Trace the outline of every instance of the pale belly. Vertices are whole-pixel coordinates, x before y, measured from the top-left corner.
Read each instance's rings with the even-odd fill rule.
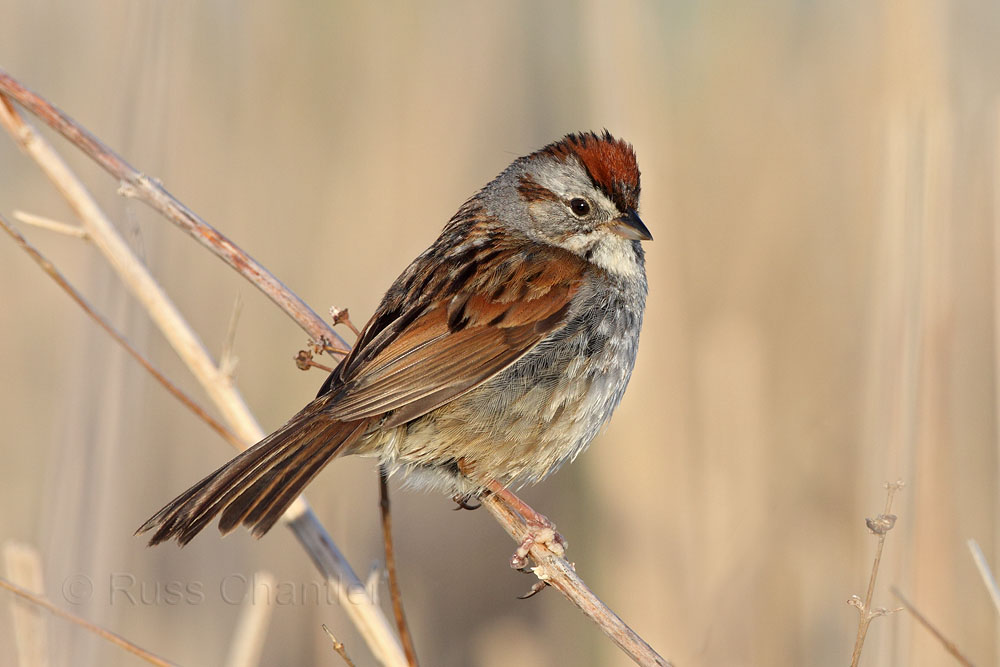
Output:
[[[432,412],[402,426],[369,434],[357,454],[377,453],[392,471],[404,473],[409,485],[436,488],[449,493],[475,492],[491,479],[513,486],[540,481],[585,449],[607,421],[623,395],[633,367],[642,312],[632,312],[615,302],[573,318],[566,326],[508,368],[475,389]],[[457,475],[460,460],[464,476]]]

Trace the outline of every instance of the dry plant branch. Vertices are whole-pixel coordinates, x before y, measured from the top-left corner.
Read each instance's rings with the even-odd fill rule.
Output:
[[[401,594],[396,567],[394,547],[392,536],[390,502],[388,483],[388,470],[383,466],[379,466],[379,484],[380,510],[384,544],[384,549],[390,594],[394,614],[398,632],[408,661],[411,667],[417,667],[418,663],[416,653],[403,608]]]
[[[68,281],[49,260],[36,249],[0,214],[0,225],[29,256],[116,342],[166,389],[172,396],[178,400],[234,447],[241,448],[243,443],[232,431],[205,411],[202,407],[174,384],[156,368],[140,353],[101,315],[94,310],[86,300]]]
[[[233,390],[226,376],[220,372],[198,337],[188,325],[176,307],[118,232],[90,194],[48,142],[20,117],[8,100],[0,96],[0,122],[55,186],[80,219],[88,237],[118,274],[126,286],[147,311],[154,322],[206,390],[245,443],[251,443],[263,436],[263,431],[253,418],[241,396]]]
[[[86,230],[79,226],[58,221],[42,216],[16,210],[12,213],[14,218],[26,224],[42,229],[56,233],[76,238],[85,239],[87,238]]]
[[[89,239],[101,252],[123,282],[144,307],[157,326],[238,434],[242,449],[261,439],[265,434],[225,372],[216,365],[196,334],[141,261],[135,255],[90,194],[53,148],[31,125],[24,121],[6,97],[0,94],[0,123],[54,184],[80,219]],[[299,497],[285,514],[285,518],[327,581],[338,593],[337,598],[378,659],[386,665],[406,665],[405,657],[390,624],[379,606],[367,596],[357,577],[317,519],[303,497]],[[240,273],[263,281],[272,289],[288,290],[268,274],[252,271]],[[78,136],[91,137],[39,98],[29,93],[35,104],[40,104],[76,129]],[[10,84],[25,92],[16,82],[0,70],[0,93]],[[243,267],[255,263],[226,239],[227,247],[235,250]],[[285,310],[309,319],[308,315],[322,322],[313,312],[294,308]],[[278,296],[278,303],[293,304],[298,298]],[[333,339],[320,337],[320,341]]]
[[[248,280],[262,290],[318,342],[339,341],[342,351],[350,348],[315,313],[260,265],[172,197],[157,183],[136,171],[79,125],[0,70],[0,119],[19,143],[48,173],[54,163],[62,168],[61,174],[50,176],[81,218],[88,233],[92,235],[97,231],[116,233],[82,187],[44,140],[19,117],[3,96],[8,95],[47,123],[122,182],[126,194],[138,196],[222,258]],[[379,658],[387,664],[406,664],[403,652],[381,612],[371,604],[371,599],[310,509],[297,509],[295,504],[288,514],[290,526],[320,569],[341,594],[344,607]],[[588,588],[569,562],[540,543],[535,543],[527,550],[536,563],[535,572],[539,579],[555,587],[597,624],[606,635],[639,665],[670,665],[630,628]],[[484,498],[484,503],[505,529],[519,543],[523,543],[530,531],[523,518],[494,494]],[[217,383],[239,396],[220,373],[199,342],[195,346],[208,362],[206,387],[211,391]],[[113,266],[131,253],[119,236],[120,246],[108,257]],[[152,281],[153,292],[173,308],[158,286]],[[90,225],[86,216],[98,217],[102,224]],[[358,610],[373,610],[378,613],[359,614]],[[123,280],[132,277],[128,271],[122,271]],[[263,436],[261,432],[248,440],[252,442]],[[175,324],[187,328],[186,322],[181,319]],[[373,632],[384,639],[373,641]],[[101,238],[93,241],[101,248]],[[356,605],[360,597],[367,602]],[[153,305],[146,305],[153,315]]]
[[[34,594],[0,577],[0,587],[10,591],[21,598],[41,607],[47,610],[53,614],[71,622],[135,655],[152,664],[167,667],[176,664],[167,661],[159,657],[116,634],[57,607],[42,597]]]
[[[934,636],[951,655],[959,662],[967,667],[973,667],[973,663],[966,657],[961,652],[953,642],[947,639],[939,629],[935,626],[920,612],[915,607],[894,585],[889,589],[900,601],[909,613]]]
[[[25,87],[4,71],[0,69],[0,93],[16,101],[68,140],[120,182],[120,190],[124,195],[137,198],[159,212],[228,264],[262,291],[283,310],[315,340],[341,353],[346,353],[350,348],[342,338],[308,306],[261,265],[167,192],[160,183],[139,172],[84,128],[51,104]]]
[[[339,309],[335,307],[331,307],[329,309],[333,325],[343,324],[349,328],[356,337],[360,337],[360,332],[350,319],[349,308]]]
[[[870,623],[876,617],[886,615],[892,611],[882,608],[873,609],[871,605],[885,541],[886,535],[895,525],[896,516],[890,513],[892,503],[895,493],[902,489],[904,484],[900,479],[895,482],[887,482],[885,486],[887,493],[886,500],[883,512],[873,519],[867,517],[866,524],[869,530],[878,537],[878,541],[866,595],[864,600],[855,595],[849,599],[848,603],[857,608],[860,616],[858,631],[852,655],[851,667],[857,667]]]
[[[342,659],[347,666],[348,667],[356,667],[347,654],[344,645],[335,637],[327,626],[323,623],[322,628],[330,639],[334,650]]]
[[[577,574],[573,565],[560,555],[555,553],[543,542],[534,542],[526,549],[536,565],[532,570],[538,580],[557,589],[601,628],[604,633],[636,663],[645,667],[669,667],[670,663],[663,658],[596,596]],[[482,502],[509,535],[520,545],[532,534],[524,518],[497,494],[489,494],[482,497]]]
[[[986,588],[997,611],[1000,613],[1000,589],[988,563],[986,557],[978,543],[975,539],[970,539],[967,543],[975,563]]]
[[[333,372],[333,368],[318,363],[314,361],[312,352],[308,350],[300,350],[294,358],[297,367],[301,370],[306,371],[312,368],[317,368],[327,373]]]

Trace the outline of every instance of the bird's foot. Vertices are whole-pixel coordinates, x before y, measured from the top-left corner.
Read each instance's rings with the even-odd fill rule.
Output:
[[[555,530],[555,526],[543,515],[537,514],[544,522],[533,519],[526,520],[527,533],[510,559],[511,568],[527,572],[528,557],[532,548],[537,545],[544,547],[555,555],[560,557],[564,556],[568,544],[564,537]]]

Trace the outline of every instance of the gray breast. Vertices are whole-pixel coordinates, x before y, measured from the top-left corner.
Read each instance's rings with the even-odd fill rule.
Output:
[[[574,310],[565,326],[541,342],[536,348],[474,392],[477,412],[492,425],[492,436],[509,451],[512,473],[522,481],[538,481],[580,453],[593,439],[608,420],[624,394],[635,360],[644,299],[623,290],[592,290]]]
[[[628,283],[590,283],[578,292],[566,326],[553,333],[522,358],[480,386],[447,405],[388,434],[374,434],[385,446],[379,450],[385,464],[407,469],[409,481],[417,485],[470,491],[487,478],[515,486],[543,479],[582,451],[594,438],[622,398],[634,363],[645,295],[645,281]],[[479,472],[482,480],[462,480],[438,471],[452,468],[458,459]]]

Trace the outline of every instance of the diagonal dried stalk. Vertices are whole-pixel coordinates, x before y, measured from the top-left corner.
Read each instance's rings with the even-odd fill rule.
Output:
[[[114,644],[152,664],[164,667],[169,667],[175,664],[164,660],[124,638],[84,619],[61,609],[42,597],[13,584],[0,576],[0,588],[6,589],[19,597],[43,608],[55,615],[69,621]]]
[[[973,667],[973,663],[962,653],[954,643],[950,640],[933,624],[893,585],[890,590],[900,601],[911,615],[940,642],[947,652],[953,656],[958,662],[966,667]]]
[[[6,97],[0,94],[0,122],[22,149],[35,161],[64,197],[79,218],[89,240],[97,247],[150,316],[239,436],[241,447],[245,448],[262,438],[265,434],[225,372],[217,366],[193,330],[141,261],[135,255],[83,185],[52,147],[32,126],[23,120]],[[286,520],[337,595],[337,599],[379,660],[386,665],[407,665],[398,639],[381,609],[368,595],[360,581],[315,516],[305,499],[300,496],[285,514]],[[279,297],[281,303],[293,303],[297,298]],[[251,261],[244,254],[243,265]],[[0,85],[4,75],[0,71]],[[335,340],[325,336],[322,340]]]
[[[1000,613],[1000,589],[987,560],[978,542],[974,539],[968,539],[967,544],[978,571],[989,594],[996,610]]]
[[[260,264],[172,196],[158,182],[139,172],[93,135],[44,99],[27,89],[6,72],[0,69],[0,92],[17,102],[58,132],[119,181],[121,194],[139,199],[163,215],[249,280],[281,308],[316,341],[330,347],[334,352],[345,353],[351,348],[323,319]]]
[[[237,435],[209,414],[197,403],[160,372],[119,333],[104,317],[99,314],[56,268],[56,267],[25,239],[4,217],[0,214],[0,227],[11,236],[18,245],[95,321],[118,344],[178,400],[234,447],[239,448],[243,445]]]
[[[347,351],[349,346],[299,298],[239,248],[173,198],[162,186],[134,169],[74,121],[0,70],[0,106],[13,110],[3,97],[9,96],[40,118],[123,183],[122,194],[140,198],[227,262],[247,279],[263,291],[317,341],[334,346],[334,350]],[[636,663],[645,666],[670,665],[592,593],[565,558],[536,543],[528,551],[536,563],[535,575],[558,590],[586,614]],[[329,572],[338,558],[350,576],[346,590],[365,590],[309,509],[290,522],[290,526],[323,572]],[[528,534],[528,527],[518,513],[495,494],[484,498],[483,502],[508,533],[520,544]],[[398,664],[406,664],[399,642],[393,637]],[[20,136],[26,123],[10,131],[24,145]],[[350,614],[351,603],[344,605]]]
[[[536,564],[532,571],[540,582],[555,588],[597,624],[606,635],[637,664],[646,667],[669,667],[670,663],[663,658],[596,596],[576,573],[574,565],[568,562],[562,555],[554,553],[544,542],[534,542],[526,549]],[[497,494],[490,494],[482,498],[482,502],[507,533],[520,545],[532,533],[524,518]]]

